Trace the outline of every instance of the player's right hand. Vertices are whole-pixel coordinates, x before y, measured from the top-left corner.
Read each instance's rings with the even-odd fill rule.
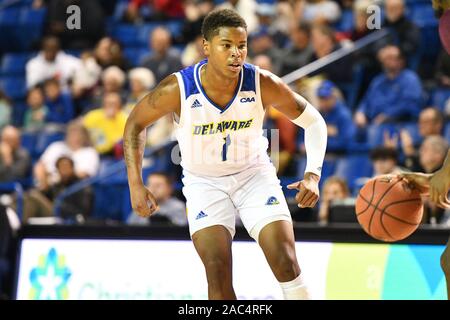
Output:
[[[430,187],[430,179],[432,175],[431,174],[427,174],[416,172],[407,172],[409,173],[404,173],[398,174],[398,178],[402,179],[408,183],[411,187],[416,188],[419,192],[423,194],[428,195]]]
[[[133,209],[136,214],[142,217],[148,217],[152,214],[159,209],[159,207],[152,193],[142,184],[135,186],[130,186],[131,203]]]

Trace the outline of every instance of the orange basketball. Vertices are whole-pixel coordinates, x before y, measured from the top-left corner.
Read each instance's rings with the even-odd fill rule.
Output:
[[[404,180],[389,176],[382,176],[368,181],[360,191],[356,201],[356,207],[355,209],[358,221],[366,233],[376,239],[388,242],[392,242],[404,239],[413,233],[418,227],[422,219],[423,211],[423,206],[420,194],[418,190],[410,188]]]

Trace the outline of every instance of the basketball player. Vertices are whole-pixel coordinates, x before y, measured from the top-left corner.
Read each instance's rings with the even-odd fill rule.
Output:
[[[445,209],[450,209],[450,201],[448,198],[448,192],[450,188],[450,151],[449,149],[447,156],[441,169],[432,174],[416,173],[404,173],[399,176],[416,186],[422,193],[429,193],[430,200],[439,206]],[[450,239],[441,257],[441,266],[444,272],[446,279],[448,300],[450,300]]]
[[[234,10],[220,9],[211,12],[204,20],[202,28],[204,53],[207,59],[169,76],[162,81],[155,90],[140,101],[129,116],[124,133],[124,148],[132,205],[137,214],[144,217],[151,215],[158,206],[152,194],[144,186],[141,176],[141,165],[144,148],[145,127],[169,113],[173,115],[176,135],[181,152],[183,172],[183,193],[187,200],[187,215],[191,238],[205,268],[207,278],[209,299],[237,299],[232,284],[232,262],[231,245],[235,230],[235,214],[238,213],[246,229],[261,247],[286,299],[307,299],[308,293],[296,257],[292,220],[274,167],[267,154],[268,141],[263,135],[262,127],[265,109],[270,106],[276,108],[299,126],[305,129],[305,141],[307,156],[307,166],[303,179],[287,187],[298,190],[296,197],[299,207],[314,207],[319,197],[318,185],[326,146],[326,125],[318,111],[303,98],[292,91],[276,76],[245,62],[247,51],[247,34],[245,21]]]

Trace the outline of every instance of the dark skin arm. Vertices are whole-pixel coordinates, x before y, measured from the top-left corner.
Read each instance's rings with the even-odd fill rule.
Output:
[[[450,209],[450,201],[447,197],[448,191],[450,188],[450,151],[448,151],[447,156],[441,169],[432,174],[426,174],[417,172],[409,173],[404,173],[399,176],[408,182],[412,184],[422,193],[426,194],[428,193],[431,201],[440,207],[446,209]]]
[[[172,112],[180,116],[180,99],[178,82],[174,75],[170,75],[159,83],[159,85],[150,93],[137,103],[130,115],[126,123],[123,137],[124,145],[124,156],[126,164],[131,198],[131,203],[134,210],[139,216],[145,217],[149,216],[159,208],[154,197],[151,193],[145,186],[142,180],[142,160],[144,152],[146,132],[145,129],[160,118]]]
[[[292,120],[296,119],[302,114],[306,107],[307,101],[301,96],[291,90],[287,85],[283,83],[281,79],[266,70],[260,70],[260,83],[263,106],[268,107],[270,106],[275,108],[287,117]],[[300,208],[309,207],[314,207],[319,199],[319,190],[318,185],[320,178],[318,175],[307,171],[304,176],[303,180],[293,183],[287,186],[290,189],[296,189],[299,191],[296,196],[296,200]]]

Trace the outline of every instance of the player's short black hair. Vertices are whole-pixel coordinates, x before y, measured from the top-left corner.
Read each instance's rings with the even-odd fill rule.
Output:
[[[247,25],[244,19],[235,11],[231,9],[215,9],[208,14],[205,18],[202,25],[201,31],[204,38],[209,41],[219,32],[219,28],[224,27],[241,27],[247,30]]]

